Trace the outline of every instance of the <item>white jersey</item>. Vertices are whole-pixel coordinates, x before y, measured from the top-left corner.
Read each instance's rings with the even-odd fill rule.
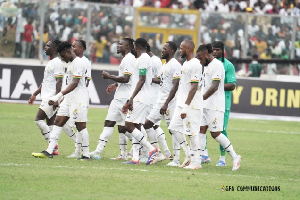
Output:
[[[151,59],[149,55],[146,53],[142,53],[140,57],[136,60],[135,65],[133,71],[132,80],[131,95],[132,95],[139,81],[139,74],[145,74],[146,71],[146,80],[143,86],[137,95],[135,96],[134,101],[140,102],[147,105],[150,105],[151,100],[149,97],[149,96],[151,93],[152,73]]]
[[[84,56],[81,58],[83,59],[86,70],[85,75],[86,79],[87,79],[86,81],[87,83],[87,80],[92,80],[91,79],[91,64],[90,60],[89,60]]]
[[[56,78],[63,78],[64,73],[64,69],[61,60],[57,57],[49,61],[45,68],[43,81],[42,83],[41,96],[42,100],[46,100],[56,95]]]
[[[193,99],[190,104],[190,108],[195,109],[202,109],[203,105],[203,97],[201,92],[202,82],[201,78],[202,70],[202,66],[199,61],[198,59],[194,58],[189,61],[185,61],[182,67],[180,80],[179,87],[177,93],[177,106],[182,107],[184,106],[191,88],[191,83],[198,83],[198,88],[195,94]]]
[[[159,72],[162,65],[161,61],[157,56],[153,55],[151,58],[152,62],[152,78],[157,78],[159,76]],[[153,82],[151,86],[152,90],[152,96],[150,104],[155,104],[158,98],[159,88],[159,84],[154,83]]]
[[[131,87],[132,81],[132,77],[134,66],[136,59],[134,55],[130,53],[126,54],[124,58],[123,58],[119,67],[119,76],[128,75],[130,75],[131,76],[128,83],[119,83],[114,96],[114,99],[125,99],[123,98],[129,99],[130,97]]]
[[[225,112],[225,98],[224,87],[225,71],[222,62],[216,59],[214,59],[205,67],[203,76],[204,78],[203,86],[204,84],[203,94],[205,94],[207,90],[211,87],[212,83],[212,81],[220,81],[220,83],[217,91],[207,99],[204,101],[203,108]]]
[[[180,79],[181,69],[182,66],[181,65],[175,58],[172,58],[169,62],[162,65],[161,69],[160,69],[158,78],[160,79],[160,86],[157,103],[165,103],[168,97],[170,92],[173,87],[173,85],[172,81],[175,79]]]
[[[74,90],[69,93],[65,95],[65,97],[64,102],[65,100],[67,104],[75,104],[79,103],[80,106],[87,106],[88,104],[88,93],[86,85],[86,66],[82,58],[77,57],[68,65],[66,83],[67,86],[72,82],[73,78],[77,78],[80,79],[80,80],[77,86]]]

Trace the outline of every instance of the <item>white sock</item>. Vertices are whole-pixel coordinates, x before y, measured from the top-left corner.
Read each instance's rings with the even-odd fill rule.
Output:
[[[203,154],[204,156],[208,156],[208,149],[204,149]]]
[[[54,125],[49,125],[49,129],[51,133],[52,132]]]
[[[135,161],[139,161],[139,152],[140,144],[136,139],[134,136],[132,139],[132,160]]]
[[[46,151],[50,154],[54,153],[53,152],[53,150],[58,141],[59,138],[63,129],[63,127],[60,127],[55,125],[53,128],[53,131],[52,131],[50,136],[49,143],[48,147]]]
[[[167,156],[171,154],[166,141],[165,135],[162,129],[160,128],[162,127],[158,127],[155,131],[156,133],[157,139],[159,142],[162,148],[166,155]]]
[[[119,133],[119,143],[121,154],[121,155],[126,156],[127,154],[127,141],[128,139],[124,133]]]
[[[175,137],[177,141],[180,145],[185,153],[186,157],[190,157],[190,147],[189,147],[187,142],[186,139],[185,135],[183,133],[176,131],[172,131],[172,132]]]
[[[36,124],[41,131],[42,135],[44,136],[45,140],[49,141],[50,136],[50,132],[51,132],[48,125],[46,124],[44,120],[39,120],[35,121]]]
[[[223,161],[225,164],[225,156],[220,156],[220,159],[219,160]]]
[[[173,149],[174,157],[173,162],[179,163],[180,157],[180,145],[176,139],[173,133],[172,135],[172,139]]]
[[[146,131],[149,138],[150,144],[155,147],[158,148],[158,143],[155,130],[152,128],[148,129]]]
[[[126,130],[125,134],[130,141],[132,141],[132,134],[127,131]]]
[[[101,154],[108,140],[109,140],[113,133],[114,129],[114,127],[104,127],[99,139],[97,147],[95,151],[100,153]]]
[[[71,125],[65,124],[63,127],[63,129],[70,138],[75,142],[76,142],[76,134],[74,130],[73,131],[73,127],[69,126]]]
[[[82,152],[83,156],[90,158],[88,157],[90,157],[89,152],[89,135],[87,130],[86,128],[84,129],[81,131],[80,132],[81,136],[82,134]]]
[[[75,149],[75,153],[76,155],[80,155],[81,153],[82,146],[82,142],[83,138],[82,137],[82,133],[81,132],[77,132],[76,138]]]
[[[237,155],[234,150],[232,145],[231,144],[229,140],[225,135],[221,134],[219,136],[214,139],[228,152],[232,159],[236,157]]]
[[[198,135],[193,135],[195,136],[189,136],[191,145],[191,165],[195,165],[198,166],[201,162],[200,158],[198,154],[199,140],[199,139]]]
[[[140,144],[140,146],[142,153],[144,156],[148,156],[149,152],[148,152],[147,148],[143,147],[144,146]],[[141,131],[144,137],[147,139],[147,135],[146,131],[142,125],[141,127]]]
[[[140,131],[136,128],[135,128],[132,133],[132,136],[140,143],[145,147],[146,147],[149,152],[153,151],[155,149],[146,139]]]
[[[199,154],[200,152],[199,156],[202,157],[203,154],[204,156],[204,152],[206,144],[206,134],[201,133],[200,132],[198,136],[199,140]]]

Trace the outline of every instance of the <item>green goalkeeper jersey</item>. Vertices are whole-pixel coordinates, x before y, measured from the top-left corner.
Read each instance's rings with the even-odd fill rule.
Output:
[[[220,60],[223,64],[225,72],[225,77],[224,84],[229,83],[233,83],[235,86],[236,84],[235,67],[233,65],[230,61],[225,58],[224,57],[224,62],[222,62],[222,58],[217,59]],[[225,91],[225,111],[230,111],[231,105],[231,101],[232,91]]]

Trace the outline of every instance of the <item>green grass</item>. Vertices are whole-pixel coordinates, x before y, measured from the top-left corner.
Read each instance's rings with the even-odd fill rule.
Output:
[[[219,157],[219,146],[212,138],[208,136],[208,145],[212,163],[206,165],[202,165],[202,169],[194,171],[189,171],[179,168],[166,167],[168,160],[154,165],[147,166],[143,164],[136,166],[123,165],[118,161],[108,159],[117,156],[119,152],[117,128],[105,148],[100,161],[83,162],[64,158],[74,152],[74,143],[63,132],[59,141],[59,156],[52,159],[38,159],[31,156],[31,152],[40,152],[46,148],[47,144],[35,124],[34,120],[38,107],[18,104],[8,104],[0,103],[0,188],[0,199],[299,199],[300,195],[299,185],[300,175],[300,163],[299,159],[300,145],[300,126],[299,122],[230,119],[228,130],[229,137],[237,153],[243,156],[240,171],[231,172],[232,162],[227,154],[227,167],[215,167]],[[103,123],[107,113],[107,109],[89,109],[89,121],[87,125],[90,136],[90,151],[94,150],[103,127]],[[249,185],[280,186],[280,192],[238,192],[236,187]],[[222,185],[234,186],[235,191],[221,191]],[[171,149],[171,135],[166,134],[168,144]],[[167,132],[165,121],[161,127]],[[181,152],[181,161],[183,161],[183,152]]]

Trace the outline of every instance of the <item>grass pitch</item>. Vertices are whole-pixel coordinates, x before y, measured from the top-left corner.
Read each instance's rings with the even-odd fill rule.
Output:
[[[0,199],[299,199],[300,195],[299,185],[300,175],[300,163],[299,159],[300,145],[300,122],[294,122],[253,120],[230,119],[228,129],[229,137],[236,152],[242,156],[241,167],[239,171],[231,171],[232,163],[228,154],[226,158],[227,167],[215,167],[219,157],[219,145],[209,136],[207,141],[212,163],[206,165],[202,165],[202,169],[191,171],[179,168],[166,167],[168,160],[154,165],[147,166],[143,164],[136,166],[123,165],[118,161],[109,159],[119,154],[118,133],[116,128],[103,153],[101,160],[85,161],[80,161],[64,158],[74,152],[74,144],[68,136],[63,132],[59,141],[59,151],[60,155],[51,159],[40,159],[32,157],[30,153],[45,150],[47,144],[35,124],[34,120],[38,107],[19,104],[8,104],[0,103],[0,153]],[[96,147],[99,136],[103,128],[103,123],[107,113],[107,109],[90,109],[87,127],[90,135],[90,151],[93,151]],[[275,192],[265,191],[237,191],[238,186],[280,186],[280,191]],[[165,131],[168,144],[171,149],[171,138],[167,131],[166,124],[162,121],[162,127]],[[221,191],[223,185],[234,187],[234,191]],[[181,163],[183,160],[183,152],[181,152]]]

